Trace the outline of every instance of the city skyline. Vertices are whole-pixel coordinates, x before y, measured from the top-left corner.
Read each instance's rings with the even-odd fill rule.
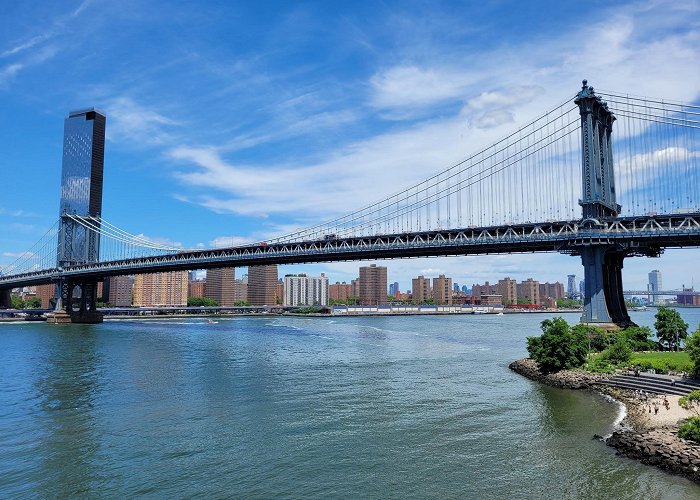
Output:
[[[696,3],[656,5],[588,3],[586,20],[577,7],[548,3],[478,6],[449,3],[359,3],[330,12],[319,4],[226,6],[212,3],[166,8],[161,2],[126,3],[118,7],[89,1],[10,6],[0,23],[0,103],[13,120],[2,126],[4,194],[0,207],[0,265],[6,265],[30,247],[54,221],[59,199],[62,122],[69,111],[94,105],[107,113],[104,216],[121,227],[188,248],[262,240],[357,208],[467,156],[574,93],[583,77],[598,87],[683,101],[697,101],[700,84]],[[562,281],[567,274],[583,275],[580,259],[553,253],[362,262],[393,268],[391,281],[408,282],[413,276],[446,274],[462,284],[467,278],[480,283],[503,273],[520,281],[537,274],[542,281]],[[674,250],[657,259],[635,258],[624,261],[625,289],[644,289],[649,270],[660,269],[667,284],[691,286],[686,263],[698,258],[698,250]],[[349,283],[359,263],[280,266],[280,273],[332,274]],[[550,14],[510,33],[508,24],[528,13],[545,9]],[[581,48],[606,42],[606,54],[593,57]],[[221,35],[216,44],[207,36],[212,32]],[[178,26],[183,25],[188,36],[181,38]]]

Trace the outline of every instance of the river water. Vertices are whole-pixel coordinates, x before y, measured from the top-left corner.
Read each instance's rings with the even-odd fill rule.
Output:
[[[0,498],[152,497],[343,498],[700,498],[700,488],[689,481],[614,455],[614,451],[591,436],[608,434],[620,413],[619,405],[591,393],[551,389],[527,380],[507,369],[508,362],[525,356],[525,336],[539,333],[539,322],[552,315],[525,314],[434,317],[285,318],[251,317],[224,319],[211,326],[201,319],[134,321],[108,321],[100,325],[52,325],[32,323],[0,323]],[[693,331],[700,320],[700,311],[683,311]],[[641,325],[653,323],[653,311],[633,316]],[[573,323],[579,318],[571,313],[564,318]]]

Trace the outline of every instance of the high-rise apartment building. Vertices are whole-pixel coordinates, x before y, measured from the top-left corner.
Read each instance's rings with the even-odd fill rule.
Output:
[[[133,276],[116,276],[105,278],[103,286],[103,300],[108,303],[116,307],[128,307],[132,305],[133,293],[133,289],[135,280]]]
[[[565,296],[563,284],[558,282],[552,283],[547,282],[539,285],[539,291],[540,299],[544,304],[546,299],[551,299],[555,302],[559,299]]]
[[[260,306],[265,305],[272,306],[276,304],[276,290],[278,279],[278,272],[277,265],[271,265],[269,266],[250,266],[248,269],[248,301],[251,305]]]
[[[280,305],[284,303],[285,291],[285,285],[283,280],[282,279],[278,279],[275,290],[275,298],[276,304]]]
[[[662,290],[662,278],[660,270],[652,270],[648,275],[649,282],[648,283],[648,292],[658,292]],[[648,295],[648,301],[653,304],[657,304],[661,303],[661,298],[657,295]]]
[[[51,301],[55,298],[55,288],[56,288],[54,284],[48,284],[46,285],[37,285],[35,288],[35,297],[41,299],[41,308],[46,309],[52,307]]]
[[[236,303],[248,301],[248,280],[247,275],[240,280],[234,280],[234,295]]]
[[[231,267],[224,268],[208,269],[206,273],[205,296],[215,301],[221,306],[233,306],[236,300],[234,287],[235,273],[235,268]]]
[[[517,282],[513,279],[507,277],[500,280],[497,285],[497,294],[500,294],[502,296],[503,304],[508,305],[517,304],[518,295],[517,290]]]
[[[567,275],[567,297],[571,299],[575,298],[577,296],[576,283],[576,275],[574,274],[569,274],[571,275]]]
[[[532,279],[531,277],[517,285],[518,294],[518,298],[528,304],[540,305],[541,303],[539,292],[539,282]]]
[[[382,266],[373,265],[360,267],[360,303],[364,305],[383,305],[387,303],[387,268]]]
[[[328,278],[322,273],[320,277],[310,277],[304,274],[294,275],[286,275],[284,279],[284,306],[311,306],[315,305],[324,306],[328,305],[329,289]]]
[[[188,298],[202,298],[206,296],[205,293],[206,280],[200,280],[198,279],[192,280],[192,273],[189,274],[188,291]]]
[[[337,282],[334,284],[329,285],[329,298],[335,301],[346,302],[352,297],[352,286],[353,285],[349,284]]]
[[[137,307],[183,306],[187,305],[188,275],[187,271],[173,271],[171,272],[166,272],[147,274],[138,274],[134,278],[133,305]]]
[[[412,302],[415,304],[422,304],[429,300],[433,298],[433,296],[430,284],[430,279],[421,275],[416,278],[412,278]]]
[[[100,223],[96,218],[101,216],[102,204],[104,153],[106,116],[93,108],[82,110],[70,112],[64,123],[64,137],[61,186],[59,236],[57,258],[58,267],[67,267],[78,263],[95,262],[99,259],[99,234],[87,229],[75,219],[82,219],[99,228]]]
[[[360,294],[360,290],[361,286],[360,283],[360,279],[359,277],[354,280],[351,280],[351,297],[356,298],[359,302]]]
[[[472,295],[478,298],[484,295],[488,295],[491,296],[496,295],[500,295],[499,289],[497,284],[491,284],[487,280],[484,285],[474,284],[472,286]]]
[[[452,305],[452,278],[446,278],[444,274],[438,277],[433,279],[433,284],[432,288],[433,298],[436,304]]]

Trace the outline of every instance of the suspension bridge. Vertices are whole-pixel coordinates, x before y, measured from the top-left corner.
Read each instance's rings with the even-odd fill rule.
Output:
[[[105,116],[93,110],[71,113],[65,125],[61,214],[55,225],[23,256],[0,272],[0,307],[7,306],[11,288],[52,283],[58,287],[56,310],[74,322],[100,321],[96,308],[96,283],[108,276],[180,270],[299,263],[440,256],[537,252],[559,252],[582,258],[585,284],[583,322],[624,326],[632,324],[625,306],[621,275],[625,257],[660,255],[666,248],[700,247],[700,105],[595,90],[584,81],[580,92],[502,139],[421,182],[363,208],[303,230],[246,245],[200,250],[185,250],[162,245],[110,224],[101,214]]]

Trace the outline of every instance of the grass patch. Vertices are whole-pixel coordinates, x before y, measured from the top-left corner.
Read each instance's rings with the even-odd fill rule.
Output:
[[[632,354],[632,360],[639,359],[649,359],[666,360],[678,363],[688,363],[690,360],[688,353],[684,351],[680,351],[676,352],[672,351],[652,351],[650,352],[636,352]]]
[[[643,371],[652,369],[659,373],[665,374],[670,371],[675,372],[684,372],[688,373],[692,372],[693,364],[687,352],[657,351],[650,352],[633,352],[629,361],[617,364],[603,358],[602,353],[594,353],[590,354],[585,368],[590,371],[604,373],[612,373],[616,367],[622,368],[634,366]]]
[[[686,352],[658,351],[652,352],[636,352],[632,354],[629,364],[643,370],[653,369],[658,373],[668,373],[669,371],[680,372],[691,372],[693,368],[693,364]]]

